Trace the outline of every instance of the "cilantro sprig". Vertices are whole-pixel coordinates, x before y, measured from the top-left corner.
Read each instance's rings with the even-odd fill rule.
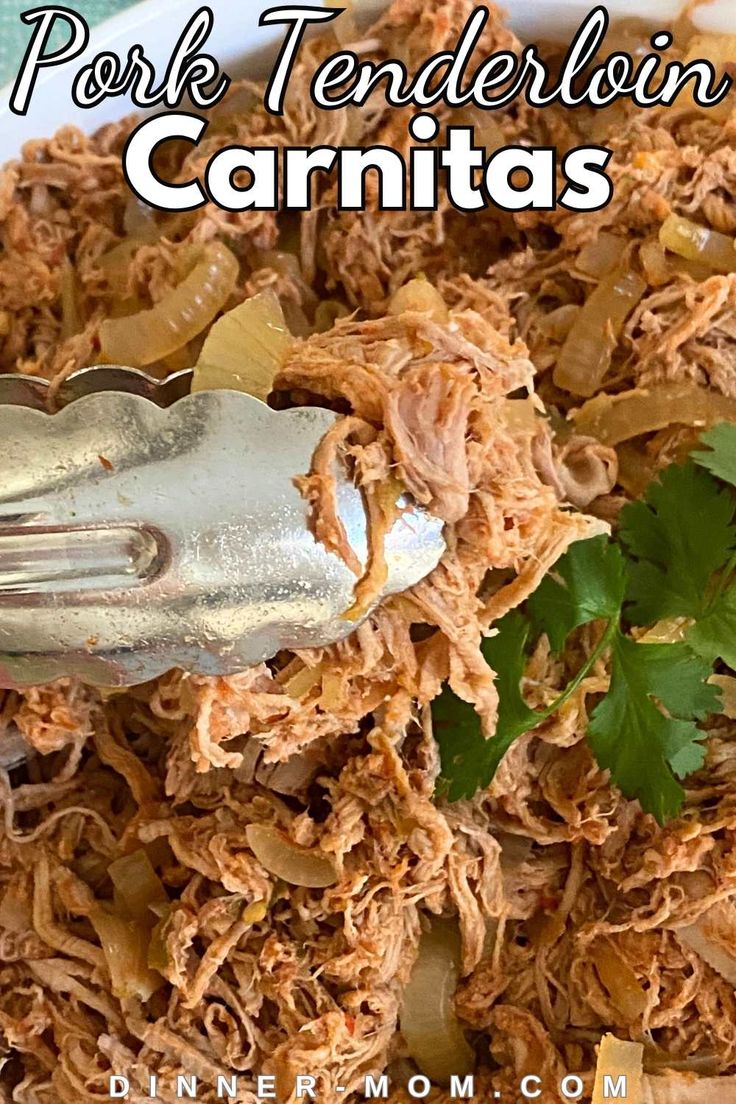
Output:
[[[610,686],[590,714],[587,736],[595,758],[627,797],[635,798],[662,823],[679,813],[685,796],[681,780],[703,765],[703,733],[696,724],[719,707],[719,689],[707,681],[717,659],[736,669],[736,425],[720,425],[701,437],[708,450],[695,452],[686,464],[670,466],[648,489],[644,499],[623,508],[617,543],[600,536],[573,544],[545,578],[523,609],[508,614],[482,646],[485,658],[496,673],[499,709],[495,735],[485,739],[475,710],[446,687],[433,704],[434,729],[442,757],[441,790],[450,800],[468,797],[491,782],[499,764],[514,741],[552,716],[579,686],[602,654],[609,654]],[[532,709],[523,698],[522,689],[528,647],[545,632],[554,652],[561,653],[573,629],[598,622],[598,643],[562,692],[544,709]],[[652,643],[629,636],[628,626],[651,626],[670,618],[682,619],[686,640],[676,643]]]
[[[732,488],[698,465],[704,457],[707,463],[726,474],[730,462],[736,470],[736,433],[731,456],[723,454],[723,444],[732,438],[720,433],[713,439],[719,447],[708,454],[698,453],[683,466],[672,465],[648,489],[643,500],[627,504],[621,512],[620,538],[630,558],[627,615],[634,625],[650,625],[667,618],[684,618],[685,638],[691,647],[711,663],[718,658],[736,668],[736,503]],[[736,429],[729,425],[717,429]]]
[[[730,490],[720,485],[714,477],[691,461],[682,466],[674,465],[664,470],[660,479],[650,485],[642,500],[629,503],[621,511],[619,537],[629,555],[628,615],[633,624],[650,625],[664,618],[683,617],[697,620],[707,611],[712,597],[712,576],[729,560],[736,538],[736,530],[731,523],[734,512],[734,499]]]
[[[706,450],[697,450],[692,453],[692,458],[699,464],[724,482],[736,487],[736,423],[720,423],[701,435],[701,442],[707,446]]]
[[[686,793],[678,781],[702,766],[705,752],[701,741],[704,735],[694,722],[717,710],[721,698],[718,688],[706,682],[712,667],[697,656],[684,644],[638,643],[617,630],[612,641],[611,681],[609,691],[590,715],[588,738],[598,764],[610,770],[612,778],[627,797],[638,798],[644,810],[652,813],[661,824],[678,815]]]
[[[527,604],[526,613],[515,610],[505,616],[496,627],[496,634],[483,642],[482,649],[485,658],[495,672],[499,703],[496,731],[491,739],[484,738],[476,712],[471,705],[460,700],[447,685],[433,704],[433,723],[442,758],[442,783],[450,800],[472,796],[478,788],[489,785],[503,756],[517,737],[536,727],[555,713],[574,692],[610,643],[624,596],[625,580],[623,562],[619,550],[601,536],[574,545],[557,563],[554,574],[548,574]],[[549,706],[542,710],[531,709],[522,698],[521,688],[529,639],[547,631],[553,649],[560,652],[573,628],[600,618],[606,618],[606,624],[597,645],[575,676]]]

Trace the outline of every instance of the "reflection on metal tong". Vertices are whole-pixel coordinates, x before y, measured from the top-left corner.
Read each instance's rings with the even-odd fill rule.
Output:
[[[306,507],[292,480],[309,469],[313,450],[336,416],[316,407],[277,412],[250,396],[234,391],[189,392],[190,372],[179,373],[160,383],[135,370],[106,365],[73,374],[57,393],[59,413],[46,414],[46,384],[30,377],[0,376],[0,686],[18,688],[73,674],[99,686],[134,685],[176,666],[210,675],[231,673],[274,655],[279,649],[328,644],[345,636],[356,626],[342,615],[351,605],[355,576],[341,559],[316,542],[308,527]],[[444,548],[440,522],[406,501],[386,541],[388,576],[383,595],[400,591],[416,583],[436,565]],[[337,473],[339,513],[350,544],[363,565],[367,556],[367,523],[362,495],[343,470]]]

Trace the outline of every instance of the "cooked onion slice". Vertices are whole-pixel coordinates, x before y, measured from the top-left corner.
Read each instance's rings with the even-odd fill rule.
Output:
[[[541,425],[536,412],[534,401],[531,397],[514,399],[508,398],[503,399],[498,405],[499,416],[505,427],[513,434],[525,434],[534,435]]]
[[[144,919],[151,916],[151,905],[168,904],[168,896],[160,879],[156,873],[148,855],[145,850],[139,849],[116,860],[107,868],[121,905],[129,917],[135,919]]]
[[[598,279],[609,274],[620,264],[623,252],[627,243],[625,238],[602,230],[596,238],[582,247],[575,261],[575,269],[587,275]]]
[[[613,395],[599,394],[570,414],[578,432],[596,437],[602,443],[613,446],[638,435],[662,429],[672,424],[707,426],[722,420],[736,420],[736,399],[711,390],[688,383],[668,383],[645,388],[639,388]]]
[[[660,240],[651,238],[642,243],[639,250],[639,256],[647,281],[651,287],[660,287],[679,275],[686,275],[697,282],[701,282],[712,275],[712,269],[703,263],[689,260],[679,255],[672,256],[667,254]]]
[[[140,241],[153,241],[161,234],[155,216],[155,210],[132,194],[128,198],[123,215],[123,228],[126,235],[136,238]]]
[[[646,1008],[647,1000],[646,994],[635,972],[608,943],[599,942],[592,949],[591,956],[601,982],[607,991],[612,1003],[619,1011],[627,1023],[632,1023],[640,1018]]]
[[[625,1077],[625,1088],[623,1098],[627,1104],[643,1104],[642,1091],[643,1044],[620,1040],[610,1034],[604,1034],[599,1047],[592,1100],[591,1104],[606,1104],[622,1098],[620,1094],[615,1096],[615,1086],[621,1077]]]
[[[223,243],[211,242],[203,246],[200,259],[186,278],[153,307],[125,317],[104,320],[99,328],[102,353],[107,362],[136,367],[143,367],[170,355],[204,330],[225,304],[235,287],[239,271],[238,260]]]
[[[285,321],[278,298],[271,289],[266,289],[229,311],[214,323],[205,341],[193,374],[192,391],[226,389],[242,391],[265,401],[271,391],[274,379],[293,340]]]
[[[248,843],[259,862],[268,872],[290,884],[311,888],[323,888],[334,884],[337,880],[337,871],[332,857],[316,848],[312,849],[303,847],[295,843],[274,827],[257,824],[251,824],[246,827],[246,836]]]
[[[694,924],[676,930],[677,938],[693,950],[731,985],[736,987],[736,907],[728,901],[722,901],[712,905]]]
[[[669,282],[672,276],[672,272],[663,246],[660,241],[651,238],[644,241],[639,248],[639,257],[650,287],[658,287]]]
[[[695,223],[688,219],[671,213],[660,227],[659,238],[663,247],[683,258],[703,264],[715,272],[726,274],[736,271],[736,241],[730,236]]]
[[[572,326],[558,358],[553,377],[557,386],[574,394],[584,396],[592,395],[599,387],[610,364],[611,356],[626,319],[642,297],[646,289],[646,282],[638,275],[632,272],[616,271],[603,279],[587,299]]]
[[[323,666],[319,664],[314,667],[304,665],[282,685],[286,694],[295,699],[301,699],[321,682],[323,675]]]
[[[89,918],[99,938],[110,975],[113,995],[121,999],[133,997],[145,1001],[164,983],[161,975],[150,968],[147,961],[150,927],[140,921],[125,919],[99,907],[90,913]]]
[[[473,1071],[475,1060],[474,1053],[465,1036],[454,1011],[454,995],[458,982],[461,947],[459,933],[456,923],[434,919],[430,930],[422,934],[418,955],[409,981],[404,991],[400,1015],[400,1026],[411,1056],[424,1074],[437,1084],[447,1084],[452,1074],[463,1076]]]
[[[424,277],[420,276],[410,280],[396,291],[391,297],[388,307],[388,314],[397,315],[407,311],[415,311],[428,314],[433,320],[441,323],[448,322],[448,308],[440,292]]]

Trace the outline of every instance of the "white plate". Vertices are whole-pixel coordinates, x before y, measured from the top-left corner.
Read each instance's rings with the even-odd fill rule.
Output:
[[[89,132],[135,109],[127,97],[111,99],[94,108],[83,110],[73,104],[69,88],[78,68],[104,48],[125,56],[130,46],[138,42],[161,74],[177,39],[188,19],[201,5],[201,0],[145,0],[92,29],[89,47],[78,59],[46,71],[39,77],[27,116],[19,117],[8,111],[9,85],[0,92],[0,164],[17,154],[23,142],[30,138],[50,135],[62,125],[73,124]],[[214,29],[206,48],[231,75],[265,76],[284,32],[281,28],[258,28],[259,13],[277,5],[277,0],[209,0],[214,16]],[[568,35],[593,5],[593,0],[501,0],[514,29],[527,40]],[[716,0],[703,6],[697,13],[697,22],[706,29],[732,30],[734,0]],[[634,13],[649,20],[667,22],[681,9],[684,0],[643,0]],[[630,0],[609,0],[607,7],[612,17],[633,15]],[[362,0],[361,7],[381,8],[383,0]],[[83,11],[83,4],[76,4],[77,10]]]

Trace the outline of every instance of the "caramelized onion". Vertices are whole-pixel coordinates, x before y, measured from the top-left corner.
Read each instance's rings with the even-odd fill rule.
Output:
[[[308,315],[312,318],[319,303],[318,297],[304,277],[300,261],[294,252],[273,250],[253,252],[254,266],[270,269],[282,277],[286,285],[294,289],[298,296],[298,303],[287,295],[282,296],[282,308],[290,333],[297,336],[307,336],[314,330],[308,319]]]
[[[440,292],[424,277],[417,277],[410,280],[396,291],[391,297],[388,307],[388,314],[397,315],[407,311],[415,311],[428,314],[434,321],[445,323],[448,319],[448,308]]]
[[[303,666],[283,684],[283,689],[288,696],[298,700],[305,697],[308,692],[320,683],[323,673],[322,665],[319,664],[315,667]]]
[[[264,251],[254,251],[254,268],[269,268],[297,286],[310,303],[316,305],[317,297],[310,285],[304,279],[300,262],[296,253],[288,250],[266,250]]]
[[[128,199],[123,215],[123,227],[125,234],[140,241],[152,241],[157,239],[160,233],[153,208],[138,199],[135,195],[131,194]]]
[[[636,443],[623,443],[617,448],[618,468],[618,482],[630,496],[636,498],[641,497],[649,484],[656,476],[656,465],[652,458]]]
[[[152,308],[127,317],[105,320],[100,327],[100,339],[103,356],[107,362],[142,368],[171,354],[204,330],[224,305],[234,289],[239,271],[238,261],[229,249],[220,242],[211,242],[202,247],[201,257],[187,277]]]
[[[90,913],[90,920],[100,941],[110,975],[112,994],[120,999],[136,998],[145,1001],[163,984],[163,977],[149,967],[147,961],[150,927],[143,922],[124,918],[99,907]]]
[[[204,343],[193,374],[192,391],[227,389],[241,391],[265,401],[272,389],[274,379],[293,340],[287,328],[278,298],[272,289],[266,289],[224,314],[212,327]]]
[[[379,597],[386,580],[388,572],[385,553],[385,541],[401,511],[399,501],[404,489],[400,480],[390,473],[384,480],[374,486],[366,497],[366,502],[370,532],[370,545],[368,565],[364,573],[355,586],[352,605],[344,612],[343,617],[348,620],[356,621],[362,617]]]
[[[554,341],[560,343],[564,342],[582,309],[579,305],[570,303],[561,305],[540,318],[538,324],[540,331]]]
[[[622,272],[617,270],[602,280],[588,298],[575,320],[559,355],[553,374],[554,381],[557,386],[574,394],[584,396],[592,395],[599,387],[610,364],[611,356],[626,319],[642,297],[646,288],[645,280],[633,272]]]
[[[322,674],[322,684],[319,702],[321,708],[326,712],[337,712],[343,707],[345,694],[345,677],[341,672],[329,669]]]
[[[476,1059],[454,1012],[454,994],[458,983],[461,948],[459,931],[456,923],[444,920],[434,920],[430,929],[422,934],[417,958],[403,995],[400,1016],[400,1026],[411,1056],[423,1073],[438,1084],[447,1084],[452,1074],[463,1076],[472,1072]]]
[[[168,950],[167,939],[174,921],[174,908],[170,903],[161,907],[159,918],[155,924],[150,934],[146,956],[146,963],[149,968],[165,975],[171,964]]]
[[[526,433],[532,435],[536,433],[541,424],[536,412],[534,401],[531,397],[515,399],[504,398],[498,406],[500,418],[506,427],[513,433]]]
[[[104,277],[112,289],[120,296],[124,294],[128,278],[128,268],[135,253],[145,243],[136,238],[126,237],[101,256],[98,263]]]
[[[639,257],[646,277],[650,287],[659,287],[669,282],[672,274],[664,248],[659,240],[651,238],[644,241],[639,248]]]
[[[575,262],[575,269],[587,275],[598,279],[609,274],[620,264],[623,252],[626,246],[626,239],[602,230],[593,241],[587,243],[580,251]]]
[[[736,399],[690,383],[667,383],[645,388],[639,388],[613,395],[601,393],[570,414],[578,432],[596,437],[602,443],[613,446],[639,435],[662,429],[672,424],[708,426],[722,420],[736,422]]]
[[[641,1017],[646,1007],[647,1001],[646,995],[635,972],[608,943],[601,942],[592,947],[591,956],[601,982],[609,994],[611,1002],[619,1011],[627,1023],[632,1023]]]
[[[274,827],[257,824],[249,824],[245,830],[248,843],[257,859],[268,872],[290,884],[311,888],[323,888],[334,884],[337,880],[337,872],[333,858],[317,848],[305,848],[295,843]]]
[[[650,238],[643,242],[639,250],[639,256],[646,277],[650,287],[656,288],[668,283],[678,275],[686,275],[697,282],[701,282],[711,276],[713,271],[701,262],[689,260],[679,255],[672,257],[667,255],[661,241]]]
[[[698,262],[714,272],[725,274],[736,271],[736,241],[730,236],[695,223],[688,219],[675,214],[670,214],[662,225],[659,232],[660,243],[666,249],[691,262]]]
[[[151,915],[151,906],[168,903],[168,897],[161,881],[156,873],[149,857],[145,850],[139,849],[116,860],[107,869],[122,907],[129,918],[140,920]]]
[[[610,1034],[604,1034],[599,1047],[596,1068],[592,1104],[607,1104],[617,1098],[606,1093],[606,1078],[610,1078],[614,1086],[622,1075],[627,1079],[623,1098],[629,1104],[643,1104],[642,1088],[643,1044],[620,1040]]]
[[[166,228],[165,224],[160,225],[156,222],[153,210],[140,202],[131,194],[126,206],[123,217],[123,226],[126,236],[99,258],[99,266],[108,283],[120,296],[124,292],[128,277],[128,268],[134,255],[142,246],[152,243],[165,235]]]

